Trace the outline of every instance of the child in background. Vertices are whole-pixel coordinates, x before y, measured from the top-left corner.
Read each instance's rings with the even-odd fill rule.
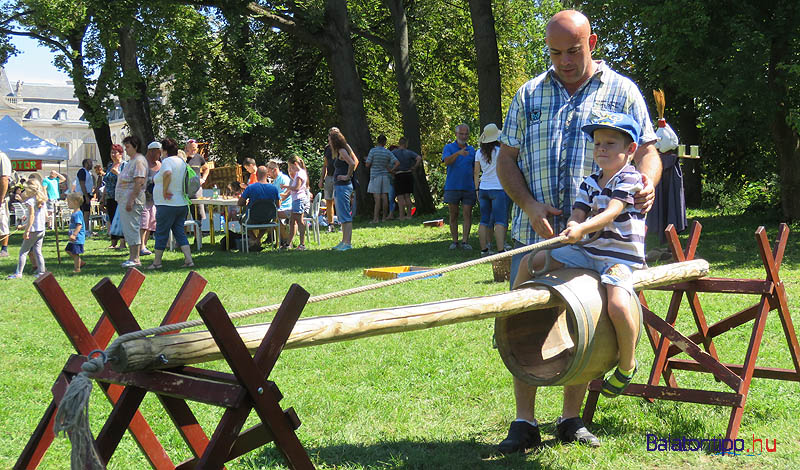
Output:
[[[305,224],[303,218],[304,213],[309,209],[309,202],[310,198],[309,193],[308,178],[304,162],[300,157],[293,155],[287,160],[290,179],[289,185],[282,185],[281,188],[287,190],[282,196],[282,200],[287,198],[291,193],[292,203],[291,213],[289,224],[290,229],[287,248],[291,248],[291,243],[297,230],[299,233],[300,243],[296,250],[305,250]]]
[[[67,197],[67,203],[69,208],[73,211],[70,217],[69,228],[69,242],[64,250],[73,258],[74,264],[74,273],[79,273],[81,269],[86,263],[82,261],[80,255],[84,253],[85,233],[85,225],[82,213],[80,209],[82,202],[82,196],[78,193],[70,193]]]
[[[238,181],[233,181],[228,184],[226,188],[225,195],[230,198],[238,198],[242,195],[242,190]],[[239,221],[239,214],[240,210],[239,206],[228,206],[228,216],[231,221]]]
[[[25,225],[18,225],[17,230],[24,230],[22,245],[19,255],[17,268],[14,274],[9,275],[7,279],[21,279],[28,253],[32,252],[37,264],[36,278],[45,273],[45,264],[42,252],[42,245],[45,233],[47,218],[47,211],[46,207],[47,195],[41,183],[35,179],[29,179],[25,184],[22,194],[23,204],[27,205],[28,215]]]
[[[257,167],[255,159],[247,157],[243,161],[243,166],[249,175],[248,180],[246,184],[241,183],[239,185],[241,189],[245,188],[249,185],[257,182],[257,177],[256,175]]]

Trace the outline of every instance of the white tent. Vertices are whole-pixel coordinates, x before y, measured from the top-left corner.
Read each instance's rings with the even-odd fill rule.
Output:
[[[4,116],[0,121],[0,150],[6,153],[11,160],[41,160],[46,161],[59,162],[68,160],[68,154],[67,150],[52,144],[40,138],[26,130],[12,118],[9,116]]]

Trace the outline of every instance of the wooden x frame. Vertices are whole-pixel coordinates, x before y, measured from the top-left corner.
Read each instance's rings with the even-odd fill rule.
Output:
[[[116,331],[108,314],[102,315],[90,333],[53,275],[48,273],[33,282],[36,288],[79,355],[86,356],[95,349],[104,350]],[[53,398],[13,468],[17,470],[37,468],[46,451],[54,439],[53,422],[58,405],[75,373],[67,371],[66,367],[58,376],[52,388]],[[151,467],[160,470],[175,467],[145,419],[135,408],[129,426],[132,436],[144,454]],[[193,273],[188,276],[164,320],[164,324],[185,321],[207,283],[203,278]],[[127,310],[135,297],[145,278],[141,272],[132,268],[126,273],[116,294]],[[125,388],[118,385],[101,383],[101,388],[112,405],[117,404],[123,396]],[[115,437],[102,432],[96,440],[106,449],[111,441],[121,439],[122,433]],[[104,278],[94,289],[113,284],[108,278]],[[192,429],[185,429],[192,443],[196,443]],[[107,462],[110,456],[101,451],[100,456]]]
[[[654,351],[654,360],[647,384],[630,384],[622,394],[632,396],[638,396],[648,400],[661,399],[732,407],[725,438],[733,439],[737,436],[752,377],[800,382],[800,349],[788,306],[785,288],[779,272],[789,234],[788,226],[781,224],[775,245],[771,250],[764,227],[759,227],[754,234],[766,273],[765,280],[744,279],[705,278],[656,288],[673,292],[666,316],[663,320],[649,309],[643,293],[639,293],[646,332]],[[778,311],[795,369],[755,367],[768,313],[773,310]],[[758,303],[708,326],[697,292],[749,294],[761,296]],[[720,363],[713,338],[755,319],[743,364]],[[679,388],[673,370],[685,370],[710,373],[718,380],[729,386],[734,391],[724,392]],[[702,226],[696,221],[692,227],[686,248],[682,249],[675,228],[671,225],[665,230],[675,261],[693,260]],[[684,294],[687,298],[697,329],[696,333],[685,337],[674,327]],[[591,423],[603,381],[597,380],[591,383],[583,417],[584,423]],[[682,352],[686,353],[692,359],[673,359]],[[657,385],[663,376],[665,386]]]
[[[278,404],[282,396],[274,383],[266,380],[308,298],[308,292],[293,284],[254,358],[250,355],[215,294],[209,294],[196,305],[234,374],[184,367],[158,371],[118,374],[108,367],[92,378],[98,382],[114,406],[104,425],[93,442],[102,463],[107,466],[125,431],[129,430],[153,469],[221,469],[226,462],[274,440],[292,469],[313,469],[313,465],[294,432],[301,424],[293,409],[282,411]],[[69,358],[53,388],[53,399],[13,469],[35,469],[53,439],[52,425],[56,410],[70,380],[78,373],[91,350],[104,349],[115,331],[121,334],[141,330],[128,307],[145,278],[139,271],[131,268],[118,289],[106,277],[91,290],[104,312],[93,333],[89,333],[53,276],[49,274],[34,282],[40,293],[78,352]],[[195,457],[176,465],[171,460],[138,409],[147,392],[155,393]],[[196,273],[191,272],[161,325],[186,320],[207,282]],[[227,408],[212,437],[208,439],[185,400],[197,401]],[[252,409],[256,411],[263,422],[243,432],[239,432]]]

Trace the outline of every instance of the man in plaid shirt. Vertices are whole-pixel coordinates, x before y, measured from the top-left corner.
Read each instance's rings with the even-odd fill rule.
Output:
[[[614,72],[603,61],[593,61],[591,55],[597,43],[597,36],[592,34],[588,19],[576,10],[564,10],[553,16],[546,28],[546,42],[551,58],[552,68],[520,87],[510,106],[500,138],[501,148],[497,164],[498,175],[505,190],[515,203],[513,214],[512,237],[518,247],[550,238],[564,230],[581,183],[593,170],[592,147],[581,131],[583,125],[607,112],[625,113],[631,116],[640,124],[642,132],[634,159],[637,169],[643,175],[644,189],[635,196],[636,206],[646,212],[653,203],[654,189],[661,175],[661,162],[654,145],[656,138],[641,92],[631,80]],[[536,388],[514,378],[514,391],[516,406],[516,420],[511,424],[507,438],[498,445],[501,453],[520,452],[539,445],[541,441],[538,424],[534,416]],[[579,415],[588,384],[565,386],[562,415],[557,422],[557,437],[564,442],[576,442],[599,447],[600,441],[586,429]],[[512,258],[511,283],[513,287],[521,256]]]

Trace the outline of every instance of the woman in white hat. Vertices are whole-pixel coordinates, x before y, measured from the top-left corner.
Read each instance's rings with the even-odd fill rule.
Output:
[[[499,145],[498,138],[500,134],[500,130],[493,122],[485,126],[479,139],[480,149],[475,153],[474,174],[475,187],[479,190],[480,215],[479,236],[482,257],[493,253],[490,248],[490,232],[493,228],[497,252],[503,252],[505,248],[505,241],[508,223],[508,211],[510,199],[503,189],[496,172],[497,157],[499,153]]]

